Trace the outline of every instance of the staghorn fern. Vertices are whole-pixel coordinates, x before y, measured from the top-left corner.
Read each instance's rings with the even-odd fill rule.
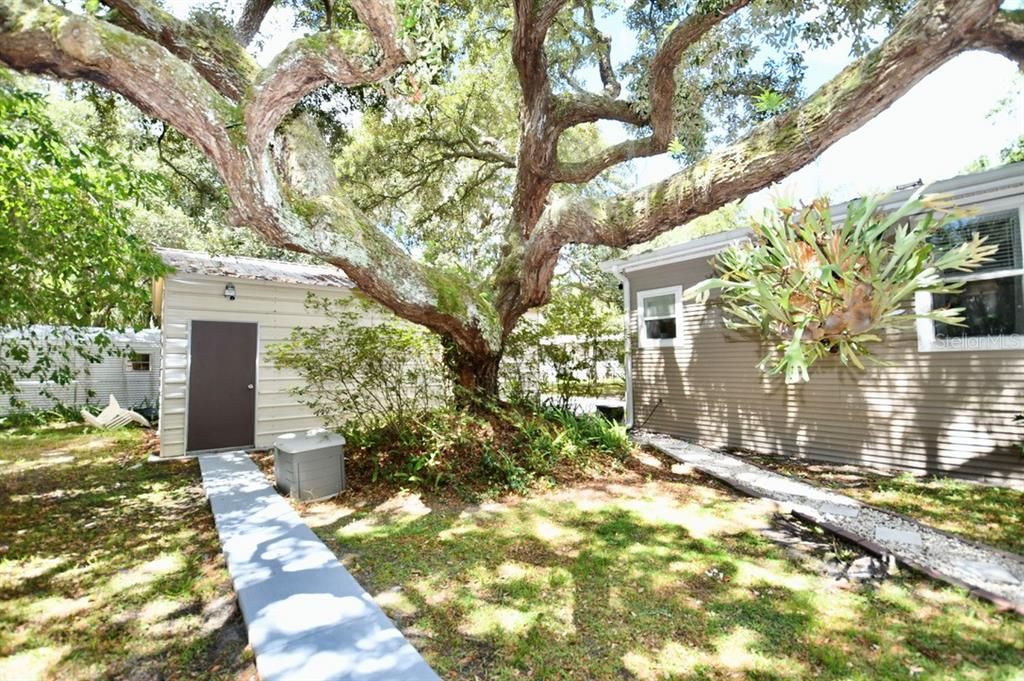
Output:
[[[827,202],[821,199],[799,209],[781,204],[753,226],[753,240],[729,247],[718,254],[713,262],[717,275],[688,289],[683,296],[705,301],[712,290],[719,288],[728,328],[755,331],[773,344],[772,351],[761,360],[760,369],[770,374],[784,374],[787,383],[809,381],[808,368],[816,361],[834,352],[844,364],[864,369],[862,358],[878,364],[869,344],[880,342],[883,331],[909,326],[920,317],[960,326],[962,308],[936,309],[924,314],[914,313],[911,301],[916,291],[950,293],[959,290],[963,284],[942,281],[942,270],[969,271],[991,258],[997,249],[975,233],[972,240],[940,253],[928,239],[960,213],[947,198],[939,195],[922,196],[920,191],[892,213],[882,213],[878,207],[883,197],[877,196],[850,202],[844,222],[833,223]]]

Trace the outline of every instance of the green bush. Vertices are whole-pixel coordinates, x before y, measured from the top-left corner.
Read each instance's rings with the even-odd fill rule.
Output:
[[[0,429],[8,429],[40,426],[58,423],[73,423],[81,420],[80,411],[81,407],[77,407],[69,405],[58,405],[45,409],[25,409],[13,411],[0,417]]]
[[[385,480],[407,486],[437,488],[447,484],[459,489],[524,492],[537,483],[551,482],[566,474],[605,464],[628,453],[631,446],[624,427],[596,415],[577,416],[565,410],[518,405],[497,407],[477,412],[440,408],[418,414],[400,422],[359,423],[348,430],[347,458],[350,476],[354,482]]]
[[[442,350],[438,337],[425,329],[394,318],[368,325],[364,321],[368,313],[385,315],[381,308],[360,299],[327,300],[310,294],[305,302],[308,310],[331,320],[324,326],[294,329],[288,340],[270,348],[270,359],[279,367],[296,370],[304,380],[291,391],[331,428],[346,430],[353,428],[372,429],[391,427],[398,428],[413,415],[422,413],[447,399],[451,391],[448,375],[442,363]]]

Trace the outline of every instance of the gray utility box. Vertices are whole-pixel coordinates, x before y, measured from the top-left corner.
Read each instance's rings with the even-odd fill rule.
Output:
[[[339,434],[320,429],[297,433],[288,433],[277,438],[274,443],[274,472],[277,485],[281,492],[301,501],[313,501],[334,497],[345,487],[344,456],[345,438]]]

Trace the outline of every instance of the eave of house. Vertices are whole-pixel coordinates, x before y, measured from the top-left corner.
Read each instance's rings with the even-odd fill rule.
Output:
[[[983,202],[1016,194],[1024,194],[1024,162],[1008,165],[985,171],[963,175],[925,185],[923,191],[927,194],[947,194],[958,205],[966,207]],[[679,262],[710,257],[729,245],[743,241],[752,235],[752,230],[744,227],[692,240],[620,259],[606,261],[600,264],[604,271],[622,274]],[[912,187],[895,191],[887,195],[880,205],[881,209],[892,209],[909,199],[915,193],[923,189],[917,183]],[[832,206],[832,217],[836,220],[842,220],[852,200]]]

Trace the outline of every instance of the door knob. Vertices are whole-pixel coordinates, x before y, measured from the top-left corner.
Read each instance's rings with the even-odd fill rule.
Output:
[[[249,390],[253,390],[254,389],[254,385],[250,383],[250,384],[247,385],[247,387]]]

